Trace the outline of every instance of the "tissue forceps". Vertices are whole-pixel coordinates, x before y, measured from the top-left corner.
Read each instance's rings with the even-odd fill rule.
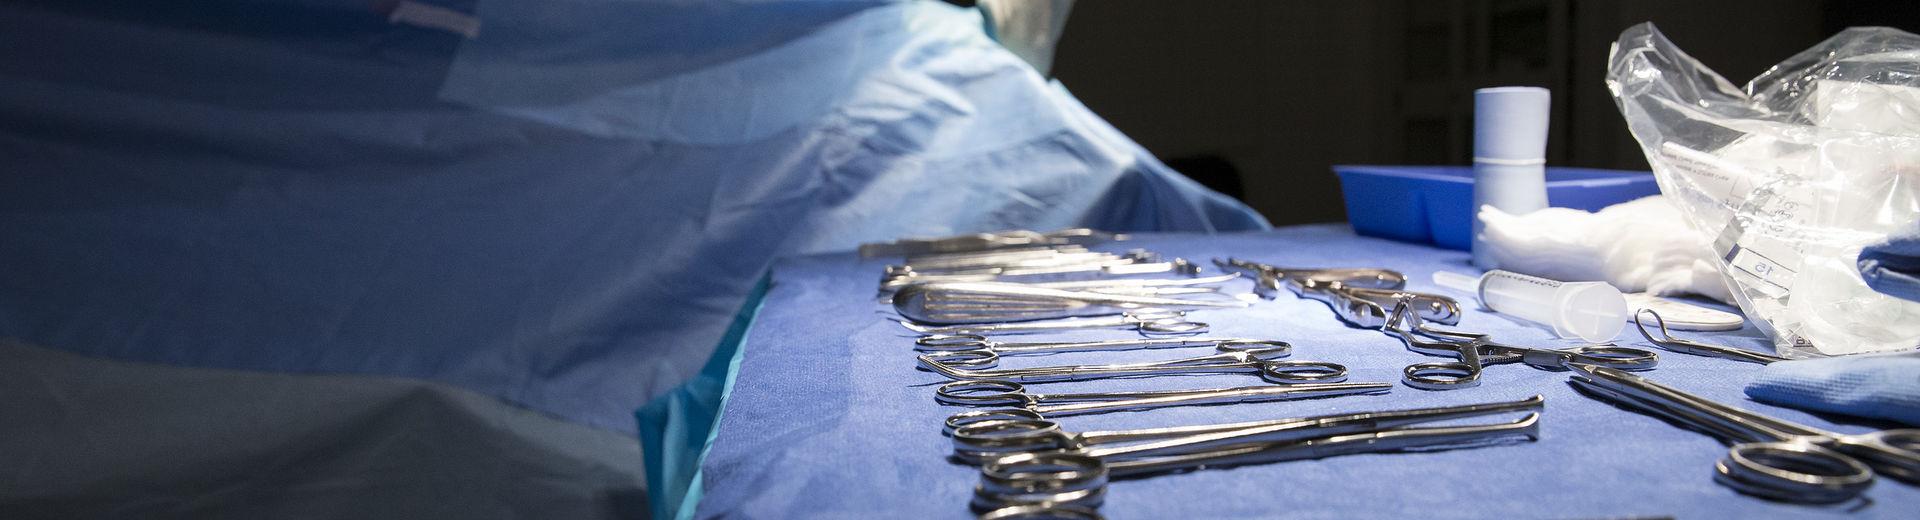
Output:
[[[1763,364],[1787,360],[1788,358],[1742,349],[1711,344],[1674,337],[1668,330],[1663,318],[1654,309],[1642,309],[1635,313],[1634,320],[1637,330],[1653,345],[1671,351],[1701,356],[1721,358]],[[1651,315],[1658,327],[1661,337],[1656,339],[1642,321],[1643,315]]]
[[[1012,454],[1053,451],[1081,451],[1109,444],[1159,441],[1201,434],[1233,431],[1259,427],[1284,426],[1262,440],[1281,440],[1280,432],[1325,436],[1407,426],[1420,423],[1463,418],[1510,411],[1537,410],[1543,406],[1544,397],[1535,396],[1525,400],[1479,405],[1326,415],[1309,418],[1292,418],[1230,423],[1108,431],[1067,432],[1055,421],[1038,418],[1018,418],[974,422],[957,426],[950,433],[956,458],[969,463],[978,464]]]
[[[1210,329],[1210,324],[1186,320],[1183,312],[1149,308],[1116,315],[1019,322],[983,323],[940,326],[919,325],[905,320],[897,321],[904,327],[919,334],[1017,334],[1066,330],[1106,328],[1135,329],[1145,334],[1194,334],[1203,333]]]
[[[955,380],[1002,380],[1025,383],[1070,381],[1122,377],[1145,377],[1167,375],[1236,373],[1256,373],[1269,382],[1285,384],[1339,382],[1345,380],[1347,370],[1344,366],[1328,362],[1279,360],[1291,354],[1289,348],[1256,348],[1188,358],[1128,364],[1054,366],[1018,369],[969,369],[957,368],[930,355],[918,355],[919,366]]]
[[[893,307],[904,318],[926,324],[959,324],[1016,321],[1123,313],[1139,309],[1226,308],[1246,307],[1247,303],[1238,301],[1211,301],[1113,294],[1036,287],[1025,284],[993,282],[955,282],[951,283],[914,283],[901,288],[892,297]]]
[[[1076,352],[1176,348],[1211,346],[1223,352],[1241,351],[1265,348],[1291,348],[1290,344],[1280,341],[1231,338],[1161,338],[1067,342],[1002,343],[979,335],[962,334],[925,336],[916,340],[915,350],[934,354],[933,358],[952,366],[970,368],[994,368],[1002,356],[1010,356]]]
[[[982,467],[982,481],[976,486],[972,507],[984,511],[1016,506],[1097,508],[1103,501],[1109,479],[1198,468],[1233,466],[1437,446],[1467,447],[1471,443],[1510,437],[1538,438],[1538,411],[1529,411],[1524,417],[1510,422],[1456,426],[1365,426],[1373,414],[1349,414],[1303,418],[1296,422],[1196,434],[1118,447],[1014,454],[987,461]],[[1430,421],[1521,410],[1538,410],[1541,400],[1537,397],[1525,401],[1380,413],[1432,412]],[[1389,424],[1425,422],[1409,421],[1388,420]]]
[[[944,430],[951,435],[962,427],[1010,419],[1039,420],[1055,417],[1153,409],[1176,406],[1262,402],[1391,392],[1392,385],[1385,383],[1337,383],[1207,389],[1047,394],[1028,393],[1021,384],[1005,381],[957,381],[941,386],[936,392],[936,400],[945,404],[967,406],[1011,405],[1020,407],[960,412],[947,417]]]
[[[1423,354],[1455,358],[1459,361],[1420,363],[1403,368],[1403,380],[1408,386],[1428,390],[1448,390],[1478,386],[1483,368],[1488,365],[1518,362],[1537,368],[1554,371],[1565,370],[1571,364],[1595,365],[1627,370],[1646,370],[1654,368],[1659,361],[1656,353],[1636,348],[1609,346],[1586,346],[1567,349],[1541,349],[1512,346],[1491,341],[1490,335],[1437,329],[1426,326],[1405,305],[1395,306],[1393,318],[1384,329],[1398,335],[1410,350]]]
[[[1826,503],[1849,500],[1871,486],[1876,472],[1910,484],[1920,484],[1920,429],[1891,429],[1856,435],[1830,432],[1719,403],[1617,369],[1575,364],[1573,383],[1581,390],[1718,437],[1731,444],[1728,455],[1716,464],[1716,481],[1743,493],[1781,500]]]

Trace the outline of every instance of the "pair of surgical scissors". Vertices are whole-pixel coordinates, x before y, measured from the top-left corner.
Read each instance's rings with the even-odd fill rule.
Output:
[[[1911,484],[1920,484],[1920,429],[1895,429],[1855,435],[1826,431],[1719,403],[1613,368],[1575,364],[1573,382],[1581,390],[1719,437],[1731,444],[1727,456],[1716,464],[1716,480],[1743,493],[1780,500],[1827,503],[1849,500],[1871,486],[1876,472]]]
[[[948,417],[943,430],[950,434],[967,425],[1002,420],[1042,420],[1053,417],[1151,409],[1175,406],[1276,401],[1363,394],[1390,393],[1392,386],[1385,383],[1336,383],[1206,389],[1046,394],[1027,392],[1022,384],[1006,381],[978,381],[964,380],[944,384],[936,390],[936,400],[944,404],[967,406],[1015,406],[1020,407],[961,412]]]
[[[1015,369],[971,369],[957,368],[931,355],[918,355],[919,366],[955,380],[1002,380],[1027,383],[1069,381],[1123,377],[1143,377],[1169,375],[1238,373],[1256,373],[1269,382],[1286,384],[1339,382],[1345,380],[1347,371],[1344,366],[1330,362],[1280,360],[1292,354],[1289,348],[1258,348],[1171,360],[1124,364],[1055,366]]]
[[[1529,440],[1538,438],[1538,413],[1545,401],[1537,396],[1519,401],[1395,411],[1336,414],[1288,420],[1166,429],[1066,434],[1050,423],[993,422],[971,425],[955,433],[956,448],[995,450],[1011,445],[1035,449],[985,460],[972,503],[977,510],[988,511],[1017,506],[1098,508],[1110,479],[1205,467],[1219,467],[1327,457],[1347,454],[1454,445],[1522,435]],[[1510,422],[1480,425],[1419,427],[1415,424],[1518,411],[1528,412],[1524,417]],[[1100,448],[1105,441],[1145,440],[1136,444]]]
[[[1454,357],[1459,361],[1414,364],[1403,368],[1403,380],[1408,386],[1429,390],[1447,390],[1477,386],[1483,369],[1487,365],[1518,362],[1546,370],[1566,370],[1570,364],[1596,365],[1629,370],[1646,370],[1654,368],[1659,360],[1655,352],[1634,348],[1611,346],[1587,346],[1565,349],[1542,349],[1513,346],[1492,341],[1489,335],[1436,329],[1425,325],[1404,305],[1398,305],[1385,329],[1397,335],[1410,350],[1428,355]]]
[[[1640,309],[1633,318],[1637,329],[1651,344],[1666,350],[1699,356],[1716,357],[1754,363],[1765,364],[1789,359],[1783,357],[1742,349],[1704,343],[1675,337],[1671,335],[1662,317],[1653,309]],[[1651,316],[1659,328],[1661,338],[1655,338],[1641,319],[1645,316]]]
[[[1301,297],[1321,301],[1326,304],[1344,321],[1357,327],[1377,329],[1385,325],[1392,308],[1400,302],[1411,301],[1423,319],[1450,325],[1457,323],[1463,313],[1456,300],[1446,296],[1404,290],[1406,279],[1403,273],[1386,269],[1368,268],[1284,268],[1238,259],[1214,259],[1215,264],[1225,270],[1250,273],[1256,277],[1255,293],[1272,300],[1283,287]]]
[[[1184,319],[1185,312],[1160,309],[1141,309],[1128,313],[1104,316],[1050,320],[994,323],[984,323],[938,326],[926,326],[903,320],[897,321],[904,327],[914,332],[927,335],[938,334],[1018,334],[1067,330],[1116,328],[1123,329],[1134,329],[1148,335],[1167,334],[1194,334],[1203,333],[1210,329],[1210,324]]]
[[[994,368],[1003,356],[1033,355],[1072,352],[1180,348],[1210,346],[1222,352],[1243,351],[1257,349],[1291,348],[1290,344],[1281,341],[1231,338],[1158,338],[1069,342],[999,342],[980,335],[961,334],[957,335],[933,335],[921,337],[915,341],[915,350],[934,354],[933,358],[952,366],[968,368]]]

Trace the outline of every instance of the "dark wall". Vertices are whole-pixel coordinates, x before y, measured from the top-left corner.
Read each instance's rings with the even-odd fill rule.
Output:
[[[1548,160],[1555,165],[1644,169],[1646,165],[1603,85],[1608,45],[1629,25],[1651,20],[1677,44],[1737,84],[1849,25],[1885,25],[1920,30],[1920,2],[1777,0],[1478,0],[1216,1],[1091,0],[1076,3],[1055,60],[1054,75],[1092,109],[1181,171],[1233,194],[1236,173],[1246,201],[1277,224],[1344,220],[1333,164],[1467,164],[1471,147],[1471,90],[1484,86],[1531,85],[1554,89],[1555,102]]]

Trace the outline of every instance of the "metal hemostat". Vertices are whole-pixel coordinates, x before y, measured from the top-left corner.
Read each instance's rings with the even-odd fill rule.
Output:
[[[1344,321],[1356,327],[1378,329],[1385,325],[1392,308],[1403,301],[1411,301],[1422,320],[1451,325],[1457,323],[1463,314],[1457,301],[1448,296],[1403,290],[1406,279],[1402,273],[1386,269],[1362,268],[1297,269],[1276,267],[1260,263],[1228,258],[1213,261],[1223,269],[1256,276],[1255,293],[1271,300],[1282,287],[1299,296],[1324,302]]]
[[[1587,393],[1718,437],[1731,445],[1725,458],[1716,464],[1716,481],[1743,493],[1779,500],[1818,503],[1829,503],[1850,500],[1872,485],[1876,473],[1911,484],[1920,484],[1920,429],[1892,429],[1857,435],[1835,433],[1771,417],[1709,400],[1617,369],[1587,365],[1573,365],[1574,385]]]
[[[944,404],[964,406],[1015,406],[1019,407],[961,412],[947,417],[944,430],[950,434],[968,426],[1012,419],[1042,420],[1053,417],[1155,409],[1164,407],[1262,402],[1367,394],[1383,394],[1391,391],[1393,385],[1386,383],[1334,383],[1239,387],[1210,389],[1046,394],[1027,392],[1023,385],[1007,381],[955,381],[941,386],[936,392],[936,400]]]
[[[1401,339],[1409,350],[1424,354],[1458,359],[1454,361],[1408,365],[1403,371],[1403,380],[1408,386],[1429,390],[1449,390],[1478,386],[1484,366],[1518,362],[1537,368],[1556,371],[1566,370],[1573,364],[1597,365],[1626,370],[1649,370],[1658,365],[1658,354],[1647,350],[1606,345],[1587,346],[1565,349],[1541,349],[1512,346],[1492,341],[1490,335],[1437,329],[1426,325],[1404,305],[1395,306],[1390,321],[1381,329]]]
[[[1002,380],[1028,383],[1084,380],[1123,377],[1141,377],[1171,375],[1247,373],[1257,374],[1267,381],[1277,383],[1319,383],[1344,381],[1347,372],[1344,366],[1329,362],[1281,360],[1291,354],[1291,348],[1254,348],[1211,355],[1160,361],[1126,364],[1053,366],[1017,369],[994,369],[974,370],[955,367],[931,355],[917,356],[920,367],[956,380]]]
[[[903,317],[922,324],[952,324],[1005,322],[1116,314],[1145,309],[1237,308],[1246,306],[1247,302],[1197,300],[1065,290],[1012,283],[982,282],[957,282],[953,283],[915,283],[901,288],[892,297],[893,307]]]
[[[976,486],[972,506],[980,512],[1019,506],[1093,509],[1102,505],[1109,480],[1187,470],[1327,457],[1347,454],[1393,451],[1419,447],[1475,446],[1490,440],[1511,438],[1538,439],[1538,413],[1545,401],[1537,396],[1520,401],[1394,411],[1339,414],[1275,421],[1167,429],[1066,434],[1052,424],[1004,422],[972,424],[955,432],[956,449],[995,451],[1015,445],[1014,453],[983,460],[981,482]],[[1527,414],[1516,421],[1481,425],[1417,427],[1413,424],[1523,411]],[[1103,439],[1144,441],[1123,446],[1099,447]]]
[[[997,366],[1001,357],[1077,352],[1206,347],[1213,347],[1222,352],[1230,352],[1260,349],[1291,348],[1290,344],[1278,341],[1232,338],[1161,338],[1065,342],[1029,342],[1019,343],[994,341],[982,335],[927,335],[915,341],[915,350],[927,353],[934,359],[951,366],[966,368],[991,368]]]
[[[906,320],[895,320],[906,329],[924,335],[947,334],[1023,334],[1069,330],[1098,329],[1132,329],[1148,335],[1169,334],[1195,334],[1207,332],[1211,327],[1206,323],[1189,321],[1184,318],[1184,312],[1158,309],[1142,309],[1137,311],[1107,316],[1012,322],[998,322],[937,326],[920,325]]]

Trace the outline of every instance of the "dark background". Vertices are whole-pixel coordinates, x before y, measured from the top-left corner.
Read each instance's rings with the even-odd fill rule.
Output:
[[[1080,0],[1072,10],[1054,61],[1054,75],[1088,106],[1178,170],[1245,201],[1278,225],[1345,220],[1338,182],[1329,167],[1334,164],[1468,164],[1471,151],[1472,89],[1489,86],[1526,85],[1550,88],[1554,94],[1548,164],[1645,170],[1646,164],[1603,84],[1608,47],[1626,27],[1649,20],[1684,50],[1737,84],[1848,26],[1883,25],[1920,33],[1920,1],[1808,0],[1430,0],[1258,1]]]

